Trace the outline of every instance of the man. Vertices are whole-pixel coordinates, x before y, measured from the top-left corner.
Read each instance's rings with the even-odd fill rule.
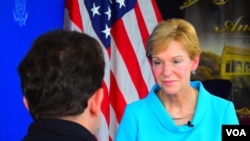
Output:
[[[29,127],[27,135],[24,137],[23,141],[92,141],[96,140],[94,135],[98,128],[99,128],[101,105],[103,98],[102,80],[103,80],[105,64],[102,50],[98,41],[88,35],[74,31],[56,30],[44,34],[37,38],[29,52],[21,62],[18,68],[19,76],[20,74],[24,105],[26,106],[34,120]]]

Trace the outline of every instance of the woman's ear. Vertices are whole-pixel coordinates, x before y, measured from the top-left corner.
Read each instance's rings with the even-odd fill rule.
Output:
[[[23,96],[23,103],[27,110],[29,111],[28,101],[27,100],[25,96]]]
[[[90,110],[92,114],[99,116],[101,109],[101,107],[104,95],[103,90],[103,88],[99,88],[99,89],[95,91],[94,95],[89,99],[90,104],[89,107],[90,105]]]
[[[192,72],[193,71],[194,71],[198,68],[200,57],[201,56],[196,56],[193,60]]]

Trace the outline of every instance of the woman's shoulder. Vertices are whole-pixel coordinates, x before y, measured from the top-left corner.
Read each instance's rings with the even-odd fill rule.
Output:
[[[159,85],[155,84],[154,84],[151,89],[146,96],[140,99],[130,102],[127,106],[132,107],[142,107],[146,106],[148,102],[152,102],[157,101],[157,99],[156,92],[160,89]]]
[[[141,111],[146,111],[151,108],[153,104],[155,108],[156,107],[157,107],[160,103],[158,98],[156,94],[156,92],[159,88],[159,86],[158,85],[154,85],[147,95],[146,96],[146,97],[139,99],[129,103],[130,104],[127,104],[126,108],[130,110],[133,110],[138,111],[139,108],[140,110]]]
[[[139,107],[140,109],[146,106],[147,105],[146,98],[147,97],[140,99],[139,99],[135,101],[128,103],[126,107],[132,110],[133,109],[138,110]]]

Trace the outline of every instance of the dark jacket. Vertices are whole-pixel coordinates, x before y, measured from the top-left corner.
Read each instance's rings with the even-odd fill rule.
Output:
[[[24,137],[22,141],[97,141],[94,135],[85,128],[82,126],[76,123],[64,120],[56,119],[46,119],[42,120],[39,120],[35,121],[29,126],[27,135]]]

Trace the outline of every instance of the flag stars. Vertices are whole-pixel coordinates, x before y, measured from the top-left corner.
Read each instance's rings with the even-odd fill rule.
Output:
[[[108,16],[108,20],[110,20],[111,16],[111,12],[110,7],[108,7],[108,11],[107,11],[104,13]]]
[[[95,14],[100,15],[99,11],[98,11],[100,7],[101,6],[96,7],[94,2],[93,4],[93,8],[92,6],[91,10],[93,14],[93,18],[95,15]]]
[[[107,40],[108,36],[110,36],[110,29],[106,24],[105,28],[106,29],[102,31],[105,35],[105,36]]]
[[[122,6],[126,7],[124,2],[126,1],[124,0],[116,0],[117,3],[119,3],[119,8],[121,9]]]

